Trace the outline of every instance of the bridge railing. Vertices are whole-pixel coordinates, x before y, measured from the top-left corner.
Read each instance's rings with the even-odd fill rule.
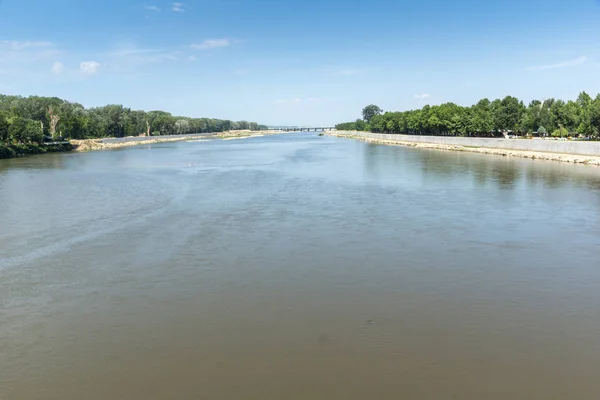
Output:
[[[332,127],[279,127],[277,128],[269,128],[272,130],[278,130],[288,132],[305,132],[316,131],[314,132],[321,131],[327,131],[335,129]]]

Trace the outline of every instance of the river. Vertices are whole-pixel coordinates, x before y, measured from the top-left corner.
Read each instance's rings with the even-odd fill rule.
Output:
[[[305,133],[234,140],[159,144],[80,154],[54,154],[0,161],[0,400],[138,399],[478,399],[596,399],[600,398],[600,173],[600,168],[485,155],[384,146]]]

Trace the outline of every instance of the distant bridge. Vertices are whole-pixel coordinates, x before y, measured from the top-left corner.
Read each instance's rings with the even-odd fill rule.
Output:
[[[305,132],[316,131],[314,132],[321,131],[329,131],[334,129],[334,127],[291,127],[287,126],[285,127],[270,127],[269,130],[274,130],[288,132],[302,132],[307,131]]]

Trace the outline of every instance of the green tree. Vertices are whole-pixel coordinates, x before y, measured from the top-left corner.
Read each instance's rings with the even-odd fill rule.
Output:
[[[27,142],[26,136],[32,137],[33,132],[37,135],[38,127],[45,134],[55,134],[68,138],[77,139],[114,136],[118,137],[127,136],[137,136],[148,131],[148,127],[156,134],[217,132],[229,129],[235,126],[240,126],[244,129],[258,129],[259,125],[255,122],[242,121],[237,123],[227,120],[200,118],[174,117],[168,113],[160,111],[147,112],[143,111],[134,111],[121,105],[115,105],[86,109],[80,104],[72,103],[56,98],[32,96],[28,97],[0,95],[0,111],[7,123],[2,122],[3,133],[0,134],[0,141],[5,142],[12,140],[9,130],[14,118],[21,118],[11,130],[20,142]],[[36,130],[23,128],[21,120],[31,120],[37,123]]]
[[[595,131],[591,121],[590,108],[592,104],[592,99],[589,94],[585,92],[580,93],[576,102],[578,106],[579,119],[579,123],[576,129],[577,133],[584,136],[593,136],[595,133]]]
[[[518,130],[520,121],[525,108],[522,102],[521,102],[516,98],[511,96],[507,96],[501,100],[499,106],[496,105],[494,119],[495,119],[496,129],[501,130],[507,130],[514,131]]]
[[[9,133],[9,125],[7,117],[4,112],[0,111],[0,143],[2,142],[6,142],[8,141]]]
[[[558,129],[552,132],[551,136],[554,137],[566,137],[569,135],[569,131],[565,128],[563,127],[559,127]]]
[[[594,137],[598,138],[600,135],[600,94],[598,94],[594,100],[590,103],[589,107],[589,111],[590,124],[593,130]]]
[[[386,119],[383,115],[377,114],[372,117],[369,124],[371,127],[371,131],[374,132],[385,132],[386,130]]]
[[[26,131],[27,120],[22,117],[17,115],[12,118],[8,131],[9,137],[12,141],[19,143],[23,143],[26,137],[25,131]]]
[[[540,125],[540,111],[543,104],[538,100],[534,100],[529,103],[526,110],[523,114],[520,123],[520,130],[530,133],[536,131]]]
[[[24,134],[25,136],[25,141],[28,143],[33,143],[40,144],[43,142],[44,132],[44,128],[41,122],[36,121],[32,120],[27,120]]]
[[[44,134],[42,126],[40,122],[18,116],[14,116],[8,130],[8,133],[12,140],[18,143],[42,143]]]
[[[478,102],[478,103],[471,107],[471,113],[468,121],[468,125],[467,129],[469,133],[476,134],[490,134],[494,128],[494,122],[491,105],[490,101],[486,98],[484,98]]]
[[[186,134],[190,132],[190,124],[188,120],[186,119],[178,119],[175,123],[174,128],[175,126],[175,133],[178,134]]]
[[[567,115],[567,110],[565,101],[560,100],[555,100],[551,105],[549,109],[549,117],[550,121],[549,126],[551,126],[553,131],[557,129],[562,126],[562,127],[566,127],[569,123]]]
[[[370,123],[371,120],[374,116],[379,115],[384,111],[377,106],[372,104],[367,106],[362,110],[363,119],[366,123]]]
[[[450,102],[434,106],[426,105],[419,109],[400,112],[388,112],[381,114],[380,109],[372,104],[363,110],[363,117],[368,116],[368,123],[366,119],[335,125],[338,130],[370,130],[377,132],[412,134],[460,135],[479,136],[494,136],[502,131],[537,132],[544,134],[551,132],[553,136],[563,136],[575,131],[582,135],[597,139],[600,135],[600,94],[593,100],[586,92],[582,92],[575,101],[564,101],[551,98],[543,101],[532,100],[527,107],[515,97],[510,96],[490,102],[487,98],[470,107],[462,107]],[[369,108],[374,109],[374,113],[369,112]]]
[[[363,120],[359,119],[358,118],[355,122],[355,129],[358,131],[364,131],[366,126],[366,124]]]

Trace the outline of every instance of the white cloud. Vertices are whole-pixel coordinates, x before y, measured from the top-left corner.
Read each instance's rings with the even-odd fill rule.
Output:
[[[175,2],[173,3],[172,4],[172,11],[177,12],[183,12],[185,11],[184,6],[184,4],[179,2]]]
[[[13,50],[23,50],[29,48],[33,48],[48,47],[52,46],[52,42],[42,41],[19,41],[11,40],[13,41],[5,40],[0,40],[0,47],[7,48]]]
[[[430,97],[430,95],[425,93],[426,94],[416,94],[415,93],[414,98],[420,100],[424,100]]]
[[[64,67],[64,65],[60,62],[56,61],[58,62],[54,62],[52,68],[52,72],[55,74],[59,74],[63,71]]]
[[[231,45],[231,41],[228,39],[209,39],[197,44],[192,44],[189,46],[193,49],[198,50],[204,50],[222,47],[226,47]]]
[[[587,61],[587,57],[583,56],[578,58],[557,63],[553,64],[534,66],[529,67],[528,70],[539,70],[550,69],[570,67],[581,65]]]
[[[101,64],[95,61],[88,61],[84,62],[80,62],[80,72],[85,75],[93,75],[97,73],[101,65]]]
[[[160,8],[154,5],[145,5],[144,8],[145,9],[149,11],[160,12],[161,10]]]

